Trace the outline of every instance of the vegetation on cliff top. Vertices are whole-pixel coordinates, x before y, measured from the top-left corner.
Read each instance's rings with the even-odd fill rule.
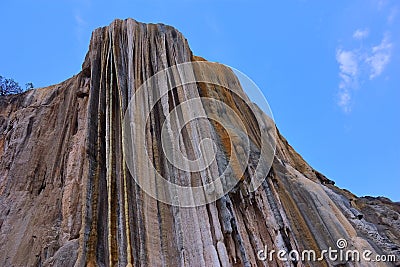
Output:
[[[26,90],[29,90],[34,88],[34,87],[33,83],[30,82],[25,84],[25,90],[19,85],[19,83],[15,81],[11,78],[6,78],[0,75],[0,96],[3,96],[8,95],[21,93],[25,91]]]

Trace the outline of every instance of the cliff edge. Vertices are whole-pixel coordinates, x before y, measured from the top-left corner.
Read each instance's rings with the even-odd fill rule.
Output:
[[[204,60],[193,55],[184,36],[172,27],[160,24],[145,24],[129,19],[113,21],[110,26],[97,29],[93,32],[89,49],[80,73],[60,84],[0,98],[0,266],[390,266],[399,265],[400,253],[400,205],[384,198],[358,197],[335,186],[333,182],[307,164],[277,130],[276,135],[276,149],[271,168],[262,185],[253,193],[245,181],[252,174],[247,168],[244,180],[219,200],[200,206],[191,208],[167,205],[149,196],[140,189],[125,166],[121,133],[124,112],[132,95],[143,82],[156,73],[175,64]],[[256,129],[254,118],[245,112],[246,107],[226,90],[200,84],[177,89],[166,97],[165,102],[157,104],[149,119],[147,146],[152,156],[152,161],[166,179],[188,181],[197,178],[170,168],[160,146],[161,123],[165,120],[165,107],[173,108],[191,96],[206,96],[221,100],[237,111],[247,129]],[[330,247],[338,250],[338,240],[345,240],[347,249],[361,251],[370,250],[373,255],[395,255],[398,262],[360,262],[348,260],[332,260],[327,257],[319,261],[296,259],[283,261],[276,257],[262,259],[260,250],[314,251],[318,254]],[[200,142],[193,134],[209,134],[214,140],[220,153],[214,171],[219,172],[233,148],[225,143],[225,131],[216,123],[203,124],[194,122],[182,136],[183,144],[189,155]],[[230,72],[222,69],[214,74],[220,79],[235,83],[235,76]],[[150,107],[155,96],[150,90],[141,105]],[[255,152],[258,144],[257,134],[254,130],[253,137]],[[213,111],[223,117],[225,110],[218,109]]]

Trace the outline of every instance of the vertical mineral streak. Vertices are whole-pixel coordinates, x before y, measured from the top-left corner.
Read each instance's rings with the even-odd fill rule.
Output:
[[[275,257],[271,261],[258,259],[258,252],[267,246],[269,250],[314,250],[318,253],[329,247],[336,248],[336,241],[341,238],[347,239],[349,249],[370,250],[375,254],[394,254],[400,259],[400,205],[384,198],[360,198],[335,186],[333,182],[309,166],[278,133],[277,148],[272,168],[261,187],[251,194],[246,179],[254,175],[252,166],[257,163],[257,155],[252,158],[242,180],[231,192],[216,202],[194,208],[175,207],[157,201],[144,193],[134,181],[135,175],[153,182],[154,176],[151,172],[127,171],[122,132],[124,113],[131,97],[144,81],[159,71],[179,63],[204,60],[193,55],[184,36],[172,27],[160,24],[144,24],[128,19],[114,21],[110,26],[97,29],[93,32],[88,53],[79,74],[60,84],[0,98],[0,266],[334,266],[390,266],[395,263],[339,262],[326,258],[319,262],[304,260],[282,261]],[[260,135],[254,115],[248,112],[243,103],[227,90],[221,87],[199,83],[179,87],[163,97],[150,114],[146,128],[146,143],[149,153],[149,161],[164,177],[172,182],[201,184],[209,176],[216,176],[224,170],[234,150],[223,127],[215,122],[193,121],[183,128],[181,148],[189,157],[195,157],[200,140],[211,137],[217,145],[217,159],[207,173],[188,174],[172,166],[163,154],[160,136],[161,126],[172,109],[192,97],[211,97],[227,103],[246,124],[254,150],[260,145]],[[230,86],[241,86],[233,72],[222,66],[215,73],[216,77]],[[144,111],[150,109],[158,92],[149,91],[140,104]],[[223,107],[206,105],[197,108],[223,116],[227,116]],[[161,195],[164,189],[157,187]]]

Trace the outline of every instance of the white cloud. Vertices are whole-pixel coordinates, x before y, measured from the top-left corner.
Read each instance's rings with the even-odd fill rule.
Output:
[[[358,75],[359,70],[358,57],[356,51],[349,51],[338,49],[336,55],[336,59],[339,64],[339,68],[340,70],[339,75],[340,79],[339,88],[339,93],[338,104],[343,110],[343,111],[347,113],[351,111],[351,95],[350,90],[357,85]]]
[[[381,75],[390,62],[391,58],[393,44],[390,40],[389,34],[385,34],[383,38],[379,44],[371,47],[364,47],[360,45],[358,48],[350,50],[340,49],[336,50],[336,60],[339,66],[339,73],[338,75],[340,79],[337,103],[339,107],[341,107],[344,112],[348,113],[351,111],[352,97],[352,92],[358,88],[359,79],[362,83],[363,77],[367,77],[371,80]],[[357,39],[366,37],[368,34],[368,30],[358,30],[353,33],[353,38]]]
[[[357,75],[358,70],[358,66],[356,54],[352,51],[348,51],[340,49],[337,51],[336,58],[337,62],[338,60],[339,66],[339,67],[342,73],[350,76],[354,76]]]
[[[349,113],[351,110],[350,101],[351,103],[351,98],[350,93],[348,89],[342,89],[344,90],[340,90],[339,93],[338,105],[342,108],[344,112]]]
[[[367,37],[368,37],[369,34],[369,30],[367,29],[361,30],[363,29],[357,29],[353,34],[353,38],[359,40],[361,40]]]
[[[368,78],[373,79],[379,76],[384,70],[387,65],[390,61],[391,57],[391,53],[393,44],[390,42],[388,34],[386,34],[379,45],[372,47],[371,52],[371,53],[365,60],[365,61],[368,65],[370,68],[370,74]]]
[[[338,47],[335,55],[338,66],[338,78],[337,105],[345,112],[351,112],[351,108],[354,102],[354,92],[368,83],[368,80],[372,80],[384,75],[385,71],[392,60],[395,44],[389,30],[393,28],[394,24],[398,22],[400,11],[400,6],[396,4],[391,0],[373,0],[377,13],[370,18],[364,17],[370,24],[359,28],[355,28],[353,33],[347,38],[350,42],[349,45]],[[374,18],[379,15],[380,19],[376,22],[385,24],[387,31],[381,38],[376,37],[376,32],[371,31],[376,28],[372,23],[376,23]]]

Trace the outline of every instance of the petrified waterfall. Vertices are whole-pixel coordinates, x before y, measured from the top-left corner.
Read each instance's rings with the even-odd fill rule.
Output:
[[[338,249],[337,240],[347,241],[346,248],[359,251],[371,250],[372,255],[396,255],[400,260],[400,205],[384,198],[358,197],[335,186],[333,182],[307,164],[279,133],[269,118],[257,106],[250,104],[234,72],[222,65],[214,69],[212,77],[222,85],[215,86],[201,82],[178,86],[157,101],[159,92],[150,89],[133,103],[136,112],[147,110],[149,115],[144,123],[145,143],[149,158],[134,158],[132,166],[128,166],[126,157],[128,148],[124,135],[125,113],[133,96],[144,82],[160,71],[185,62],[206,62],[201,58],[193,55],[185,38],[174,28],[160,24],[145,24],[130,19],[114,21],[110,26],[97,29],[93,32],[88,52],[79,74],[59,84],[0,98],[0,266],[354,266],[393,266],[394,262],[360,262],[325,258],[319,261],[296,259],[283,261],[276,257],[261,260],[259,250],[313,250],[318,254],[329,247]],[[179,149],[192,160],[198,157],[198,147],[203,139],[212,139],[215,145],[206,147],[216,153],[215,159],[208,169],[190,173],[173,166],[162,150],[162,127],[172,109],[195,97],[216,99],[234,111],[249,136],[250,158],[243,162],[240,144],[229,139],[229,131],[214,119],[193,121],[184,126],[179,134]],[[226,179],[238,182],[223,197],[203,205],[183,206],[158,200],[148,194],[138,185],[137,180],[148,182],[154,180],[154,172],[136,169],[139,160],[148,161],[165,180],[182,185],[203,185],[209,177],[219,176],[232,163]],[[225,107],[198,102],[188,112],[203,112],[209,116],[234,121]],[[263,134],[274,140],[274,156],[260,164],[262,152],[260,146]],[[256,174],[257,165],[265,164],[272,163],[256,190],[250,181]],[[158,195],[180,196],[181,192],[171,192],[155,183]],[[197,78],[202,75],[203,70],[193,67],[193,75]],[[140,148],[132,146],[130,153],[137,155]],[[236,88],[237,94],[232,93],[227,87]],[[180,73],[174,73],[174,79],[180,79]],[[249,112],[249,104],[256,113]],[[181,109],[179,116],[186,116]],[[233,123],[234,129],[241,128]]]

